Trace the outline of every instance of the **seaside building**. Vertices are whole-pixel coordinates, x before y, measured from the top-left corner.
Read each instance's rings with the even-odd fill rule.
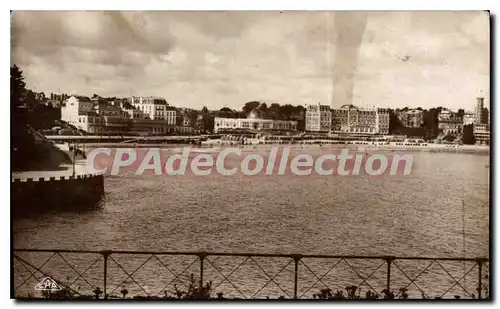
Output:
[[[198,115],[195,123],[194,128],[197,131],[201,133],[205,133],[209,132],[213,130],[213,125],[214,117],[211,115],[207,113],[208,114],[202,114]]]
[[[177,134],[184,135],[190,135],[194,133],[194,128],[192,126],[188,126],[180,125],[179,126],[175,126],[175,131]]]
[[[33,92],[35,100],[41,103],[44,103],[46,100],[47,99],[44,93],[42,92]]]
[[[127,118],[136,119],[150,119],[148,113],[144,113],[144,112],[131,106],[123,106],[122,108],[124,112],[128,115]]]
[[[359,108],[353,105],[344,105],[339,108],[332,110],[332,122],[331,131],[337,133],[366,134],[389,134],[389,110],[384,108],[379,108],[367,109]]]
[[[190,115],[184,114],[183,113],[181,120],[182,126],[186,127],[190,127],[192,126],[192,122],[190,117],[188,116]]]
[[[332,120],[332,114],[329,105],[322,105],[319,103],[317,104],[307,105],[305,115],[305,131],[316,132],[328,132],[331,130]]]
[[[194,127],[196,131],[202,132],[206,131],[205,124],[206,121],[205,120],[207,116],[208,115],[198,115],[195,123]]]
[[[484,144],[489,145],[490,137],[490,129],[488,124],[474,124],[473,128],[473,132],[475,140],[476,140],[476,144]]]
[[[378,130],[377,134],[389,134],[389,128],[390,118],[389,109],[387,108],[378,108],[376,109],[377,113],[377,130]]]
[[[463,126],[473,124],[475,121],[475,114],[472,112],[468,112],[466,111],[463,116]]]
[[[50,93],[50,100],[56,100],[60,102],[63,102],[70,97],[68,94],[62,94]]]
[[[482,116],[484,105],[484,98],[482,97],[478,97],[476,100],[475,111],[474,109],[475,119],[475,123],[477,124],[481,124],[482,122]]]
[[[418,109],[414,109],[410,110],[404,111],[399,111],[397,114],[398,119],[403,123],[405,127],[412,128],[420,128],[423,124],[423,111]]]
[[[90,133],[96,133],[101,131],[101,119],[94,109],[94,103],[88,97],[80,96],[70,96],[61,107],[61,119],[69,124],[74,126],[80,129]]]
[[[58,94],[50,93],[50,95],[48,96],[46,96],[46,100],[44,101],[47,106],[51,106],[54,108],[60,108],[63,104],[63,103],[69,96],[65,94]]]
[[[71,125],[86,132],[96,134],[125,134],[130,133],[153,134],[164,134],[173,132],[175,126],[169,124],[166,120],[159,117],[151,120],[149,111],[135,108],[131,105],[124,104],[123,102],[115,102],[111,103],[104,100],[92,99],[82,96],[70,96],[61,107],[61,119]]]
[[[186,108],[179,108],[177,112],[176,121],[175,132],[182,135],[188,134],[187,135],[193,134],[195,130],[194,125],[196,121],[197,120],[193,118],[196,116],[197,111],[192,109]]]
[[[214,122],[214,133],[219,133],[223,131],[231,132],[232,131],[249,131],[247,132],[256,131],[297,131],[297,121],[293,120],[277,120],[254,118],[225,118],[215,117]]]
[[[175,126],[176,122],[176,116],[177,112],[174,107],[170,106],[164,98],[154,97],[136,97],[134,96],[129,98],[129,103],[134,107],[149,115],[149,118],[153,120],[165,120],[168,126],[169,125]]]
[[[57,100],[52,100],[48,99],[45,101],[45,105],[55,108],[60,108],[61,106],[61,101]]]
[[[458,134],[462,132],[463,124],[463,119],[462,119],[455,113],[448,109],[445,108],[444,107],[438,115],[438,128],[445,134]]]

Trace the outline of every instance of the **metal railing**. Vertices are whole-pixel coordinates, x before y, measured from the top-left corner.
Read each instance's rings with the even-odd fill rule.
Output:
[[[157,297],[162,294],[176,295],[177,283],[188,289],[190,277],[201,289],[210,281],[210,293],[224,294],[227,298],[253,298],[280,297],[296,299],[316,298],[318,290],[340,291],[347,286],[354,287],[361,297],[362,290],[380,294],[383,290],[396,292],[396,296],[407,293],[410,298],[463,298],[490,299],[489,282],[489,260],[485,258],[450,258],[340,255],[265,254],[243,253],[191,252],[108,251],[13,249],[14,279],[12,293],[14,298],[34,297],[34,286],[45,277],[50,277],[63,287],[76,295],[100,295],[104,298],[119,298],[116,293],[149,297]]]

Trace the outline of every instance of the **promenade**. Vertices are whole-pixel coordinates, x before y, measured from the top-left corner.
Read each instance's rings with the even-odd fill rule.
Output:
[[[67,177],[73,175],[73,168],[72,164],[61,164],[57,169],[43,170],[36,170],[13,172],[12,175],[12,179],[19,179],[23,180],[29,178],[38,178],[61,177]],[[87,161],[84,159],[79,159],[81,160],[76,160],[75,165],[75,176],[87,174],[85,166]]]

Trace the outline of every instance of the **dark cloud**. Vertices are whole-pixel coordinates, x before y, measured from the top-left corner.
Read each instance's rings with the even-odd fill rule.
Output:
[[[12,46],[14,55],[21,47],[32,57],[40,57],[58,67],[66,65],[65,58],[80,59],[96,64],[129,67],[133,70],[139,70],[154,57],[168,54],[174,46],[175,39],[169,32],[168,27],[157,26],[161,31],[152,29],[144,19],[118,12],[14,12],[12,20]],[[137,52],[141,56],[133,56]]]

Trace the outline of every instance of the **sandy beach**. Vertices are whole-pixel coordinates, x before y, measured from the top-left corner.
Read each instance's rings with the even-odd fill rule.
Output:
[[[333,144],[328,141],[321,140],[313,141],[306,141],[308,142],[303,144],[295,143],[291,144],[281,143],[252,144],[248,145],[241,145],[238,143],[229,141],[213,140],[202,143],[206,146],[217,147],[231,147],[254,148],[268,148],[274,146],[287,146],[300,149],[314,148],[351,149],[366,150],[389,151],[418,151],[441,152],[455,152],[472,153],[489,154],[490,150],[490,147],[486,145],[457,145],[435,144],[430,143],[423,145],[410,144],[406,145],[398,145],[394,143],[387,144],[383,143],[372,144],[371,142],[364,142],[342,143]]]
[[[255,141],[250,141],[250,143],[243,145],[236,141],[218,140],[220,139],[203,141],[201,145],[177,144],[157,144],[159,143],[145,144],[103,143],[91,143],[85,144],[84,149],[86,153],[95,148],[107,147],[114,148],[156,148],[177,150],[186,147],[191,147],[194,149],[202,149],[222,147],[240,147],[246,149],[269,148],[275,146],[288,146],[297,149],[318,148],[349,149],[387,151],[418,151],[441,152],[459,152],[468,153],[489,154],[491,148],[486,145],[456,145],[436,144],[430,143],[423,145],[412,144],[400,145],[393,143],[388,144],[382,143],[361,142],[341,143],[334,144],[329,141],[323,140],[307,141],[304,143],[291,143],[293,144],[275,142],[259,143]],[[81,145],[78,149],[82,149]]]

